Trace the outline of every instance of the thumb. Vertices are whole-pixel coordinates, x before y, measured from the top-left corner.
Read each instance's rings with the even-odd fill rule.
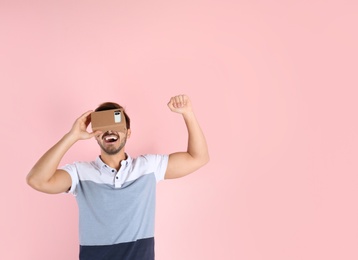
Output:
[[[89,134],[89,138],[90,138],[101,135],[102,133],[102,131],[98,130],[90,133]]]
[[[174,109],[173,102],[173,98],[171,98],[167,104],[167,105],[172,111]]]

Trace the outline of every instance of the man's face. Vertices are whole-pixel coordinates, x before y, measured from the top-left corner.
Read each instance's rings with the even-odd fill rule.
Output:
[[[122,150],[125,145],[130,133],[130,130],[124,130],[123,132],[109,131],[107,131],[98,136],[96,136],[96,139],[99,145],[103,151],[109,155],[113,155],[116,154]]]

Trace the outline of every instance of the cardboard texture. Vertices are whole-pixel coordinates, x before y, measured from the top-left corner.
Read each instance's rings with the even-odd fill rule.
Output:
[[[92,131],[95,131],[99,130],[103,132],[109,131],[109,130],[118,132],[122,132],[126,130],[126,122],[125,117],[123,111],[123,109],[111,109],[113,110],[109,110],[94,112],[91,113],[91,121]]]

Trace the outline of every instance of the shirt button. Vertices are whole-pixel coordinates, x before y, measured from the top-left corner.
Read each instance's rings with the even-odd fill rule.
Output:
[[[113,169],[112,172],[115,172]]]
[[[118,177],[117,175],[116,179],[120,178]]]

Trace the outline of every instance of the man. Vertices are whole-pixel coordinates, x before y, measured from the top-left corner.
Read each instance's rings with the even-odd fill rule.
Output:
[[[179,178],[191,173],[203,166],[209,161],[207,143],[193,111],[190,99],[185,95],[179,95],[171,98],[168,104],[170,110],[182,115],[188,130],[188,146],[186,152],[178,152],[167,155],[149,154],[133,158],[124,152],[127,138],[131,136],[130,119],[124,110],[126,125],[124,131],[88,132],[87,128],[91,120],[90,116],[92,111],[88,111],[77,119],[68,133],[42,156],[27,175],[27,183],[36,190],[50,194],[68,192],[76,196],[79,209],[80,259],[100,260],[104,259],[137,260],[154,260],[154,226],[155,204],[155,188],[158,181],[165,179]],[[101,153],[94,162],[77,162],[58,168],[61,160],[67,151],[79,140],[83,140],[92,138],[96,139],[101,149]],[[115,103],[106,102],[102,104],[96,111],[124,108]]]

